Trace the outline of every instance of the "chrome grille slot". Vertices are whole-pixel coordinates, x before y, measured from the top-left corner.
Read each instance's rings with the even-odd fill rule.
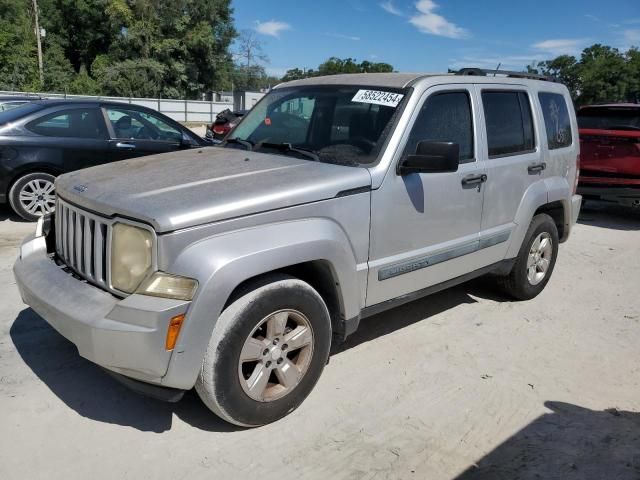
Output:
[[[85,211],[73,206],[58,198],[56,208],[56,252],[66,265],[88,281],[109,290],[107,266],[107,260],[108,256],[107,247],[111,224],[109,220]]]

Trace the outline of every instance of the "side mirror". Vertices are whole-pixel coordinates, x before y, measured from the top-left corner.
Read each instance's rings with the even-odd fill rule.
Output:
[[[452,142],[444,142],[422,141],[418,143],[415,154],[411,154],[398,165],[397,172],[400,175],[406,175],[412,173],[432,173],[455,172],[458,170],[459,158],[459,144]]]

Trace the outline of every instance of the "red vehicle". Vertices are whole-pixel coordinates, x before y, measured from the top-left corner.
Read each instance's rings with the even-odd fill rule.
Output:
[[[581,159],[578,191],[585,200],[594,199],[640,208],[640,104],[607,104],[581,107],[577,113],[581,146]]]
[[[206,134],[206,138],[219,141],[223,140],[226,136],[240,121],[245,114],[246,110],[233,111],[226,109],[218,114],[213,124],[207,127]]]

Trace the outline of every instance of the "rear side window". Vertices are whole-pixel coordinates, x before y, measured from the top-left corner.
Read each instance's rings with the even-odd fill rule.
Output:
[[[527,93],[516,91],[482,91],[482,98],[487,131],[488,150],[489,158],[494,157],[512,155],[534,151],[534,132],[530,105]]]
[[[106,129],[99,110],[90,108],[88,109],[80,109],[66,110],[53,113],[31,122],[26,127],[31,131],[40,135],[52,137],[102,139],[106,138]]]
[[[564,97],[560,94],[544,92],[538,94],[542,109],[547,137],[548,147],[551,150],[570,146],[572,142],[571,124],[567,105]]]
[[[405,149],[404,155],[413,154],[416,150],[418,143],[422,141],[454,142],[459,144],[460,152],[460,163],[467,163],[474,160],[474,142],[471,104],[468,92],[446,92],[433,94],[426,100],[415,122]]]

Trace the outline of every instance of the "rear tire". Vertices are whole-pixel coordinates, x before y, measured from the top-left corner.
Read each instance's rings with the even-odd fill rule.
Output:
[[[538,214],[532,220],[521,247],[511,272],[506,276],[498,278],[498,282],[504,292],[518,300],[526,300],[534,298],[544,289],[552,274],[558,254],[559,240],[557,228],[552,218],[546,214]]]
[[[255,427],[276,421],[297,408],[313,389],[327,362],[331,341],[331,323],[328,310],[322,298],[310,285],[296,278],[284,275],[272,275],[242,291],[223,312],[216,322],[195,388],[201,399],[216,415],[233,424],[246,427]]]
[[[44,214],[53,212],[55,208],[55,190],[54,186],[55,178],[53,175],[42,172],[29,173],[17,179],[12,185],[8,195],[10,205],[14,212],[22,218],[28,221],[36,221]]]

